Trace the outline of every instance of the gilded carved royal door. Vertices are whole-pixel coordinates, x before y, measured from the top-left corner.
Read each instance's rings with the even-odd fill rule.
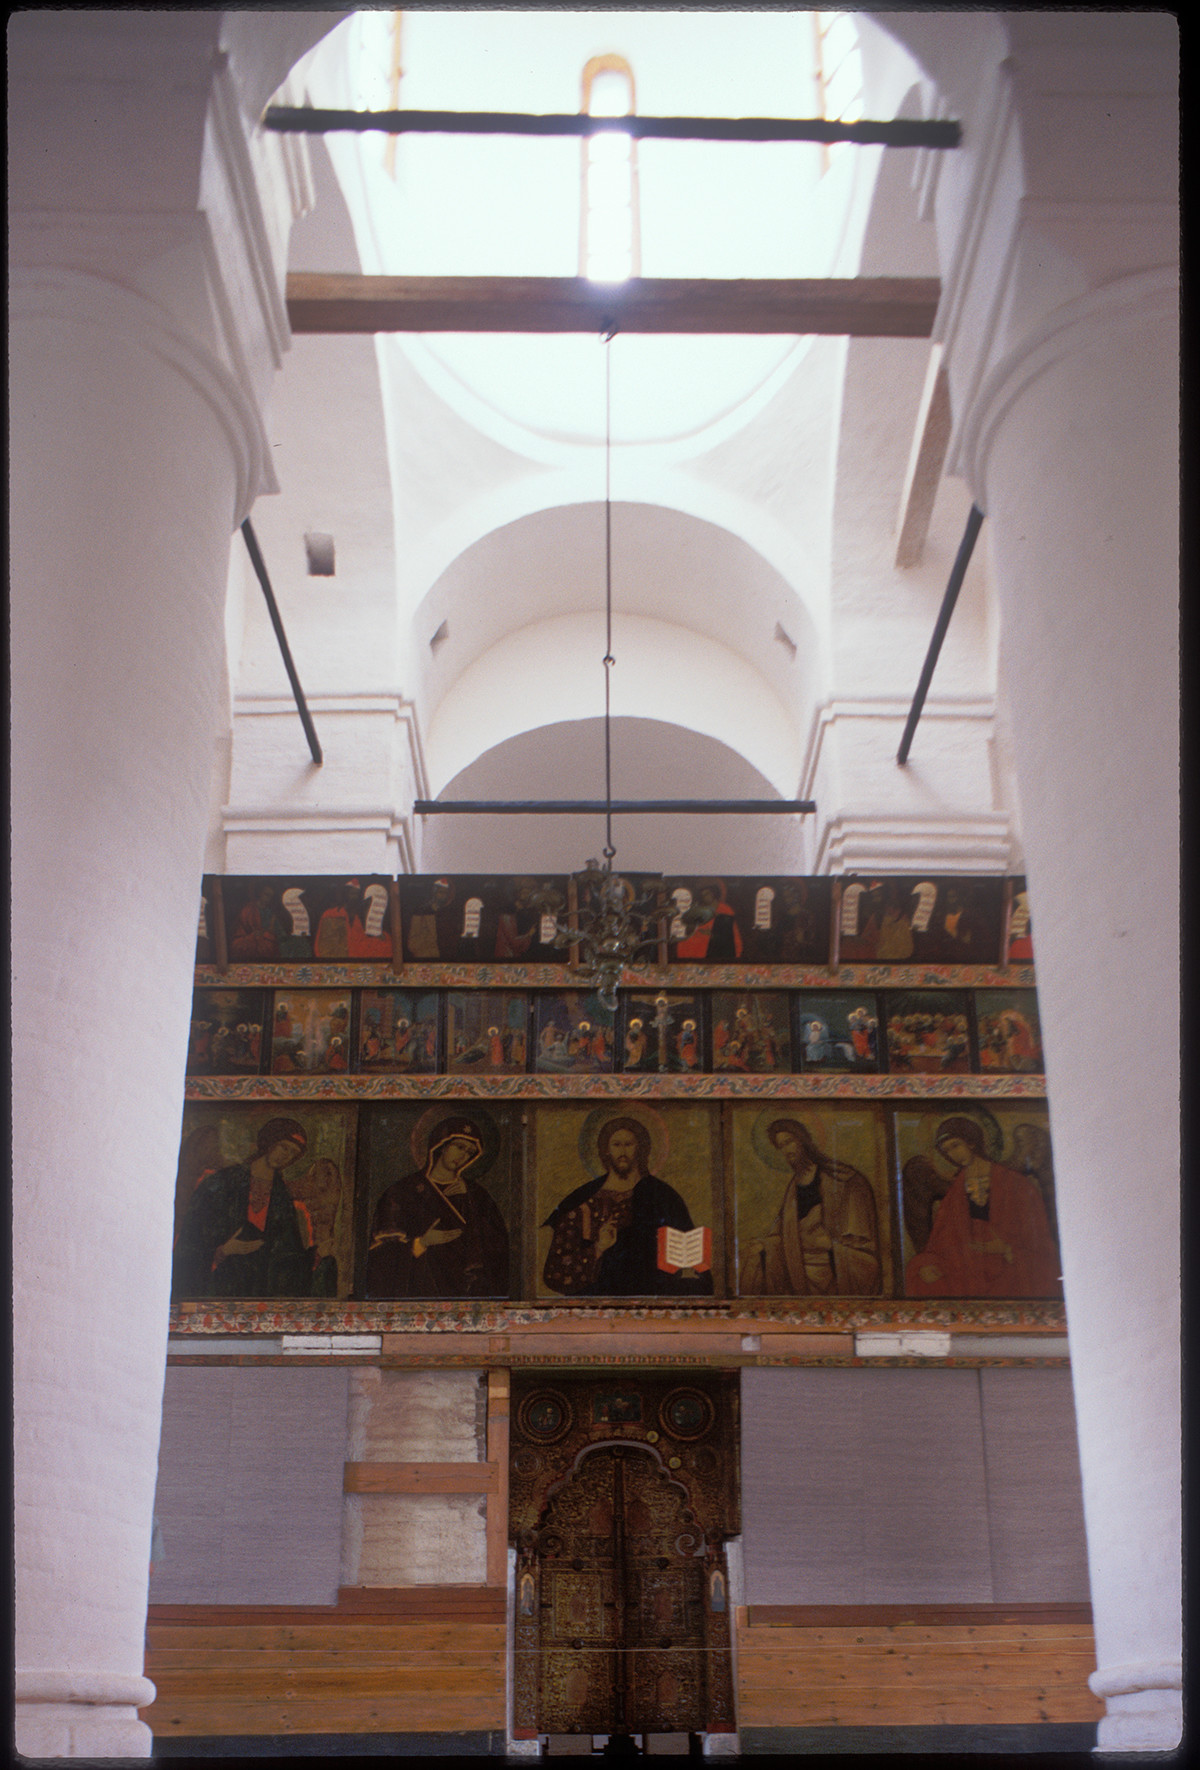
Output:
[[[522,1732],[604,1734],[689,1733],[732,1728],[727,1579],[723,1542],[714,1513],[721,1466],[713,1443],[691,1456],[685,1472],[682,1449],[652,1427],[666,1400],[680,1416],[703,1426],[707,1437],[719,1436],[713,1400],[697,1391],[672,1390],[660,1382],[621,1389],[586,1383],[545,1395],[540,1416],[537,1396],[523,1411],[534,1435],[556,1406],[570,1405],[572,1414],[603,1413],[581,1445],[575,1433],[564,1473],[544,1483],[535,1528],[518,1534],[516,1722]],[[513,1466],[552,1475],[564,1458],[548,1459],[519,1446]],[[697,1464],[706,1474],[707,1508],[697,1494]]]

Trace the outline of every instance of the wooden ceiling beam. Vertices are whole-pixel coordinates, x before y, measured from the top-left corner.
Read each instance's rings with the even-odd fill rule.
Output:
[[[545,333],[608,333],[740,335],[838,335],[860,337],[929,337],[941,292],[937,278],[773,279],[737,280],[636,278],[619,285],[603,285],[580,278],[492,277],[392,277],[294,271],[287,278],[287,308],[292,331],[307,334],[448,333],[540,334]]]

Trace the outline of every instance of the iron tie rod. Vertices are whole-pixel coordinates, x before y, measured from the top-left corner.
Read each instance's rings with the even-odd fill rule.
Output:
[[[540,114],[481,111],[390,110],[378,111],[269,106],[262,116],[263,128],[276,133],[382,132],[390,134],[423,133],[584,137],[605,133],[619,133],[637,139],[669,139],[738,142],[812,142],[830,144],[843,142],[890,147],[948,149],[961,145],[961,124],[952,120],[891,119],[848,122],[820,119],[627,116],[603,119],[586,113]]]

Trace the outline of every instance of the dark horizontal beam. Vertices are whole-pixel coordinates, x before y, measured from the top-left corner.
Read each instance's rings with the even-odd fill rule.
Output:
[[[287,309],[293,333],[328,334],[423,332],[529,334],[610,332],[687,335],[821,335],[871,337],[929,337],[941,294],[938,278],[902,277],[795,279],[686,279],[634,278],[620,284],[598,284],[582,278],[504,277],[395,277],[295,271],[287,277]]]
[[[581,137],[604,133],[621,133],[636,139],[664,139],[727,142],[811,142],[829,144],[842,142],[890,147],[948,149],[961,145],[961,127],[956,121],[903,119],[846,122],[822,119],[621,116],[601,117],[581,113],[547,114],[413,110],[368,111],[272,106],[263,115],[263,127],[277,133],[381,132],[393,135],[416,133]]]
[[[412,808],[417,815],[444,814],[559,815],[604,814],[611,809],[612,814],[661,814],[801,815],[816,811],[815,800],[730,799],[702,800],[613,800],[610,805],[604,800],[494,801],[488,800],[446,801],[417,799]]]

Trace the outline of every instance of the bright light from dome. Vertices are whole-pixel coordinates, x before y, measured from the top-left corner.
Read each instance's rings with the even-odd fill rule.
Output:
[[[848,60],[853,89],[831,91],[843,113],[855,102],[861,69],[856,16],[831,12],[823,40],[813,12],[790,9],[673,11],[455,8],[405,9],[401,99],[392,96],[399,61],[394,12],[359,13],[325,40],[305,72],[311,102],[319,106],[584,114],[608,119],[602,134],[584,139],[405,133],[395,138],[330,134],[325,143],[350,212],[363,273],[395,276],[575,277],[618,288],[632,278],[809,278],[853,274],[868,206],[854,196],[879,156],[812,143],[742,144],[634,139],[625,122],[643,113],[723,117],[820,115],[822,70],[832,88],[839,63]],[[573,462],[575,445],[594,446],[603,432],[593,338],[443,334],[388,340],[379,347],[400,381],[412,365],[447,404],[506,447]],[[759,397],[810,344],[780,337],[653,337],[622,340],[630,368],[613,416],[615,442],[681,448]]]
[[[631,136],[623,132],[611,131],[588,138],[584,145],[583,186],[582,271],[587,280],[608,283],[625,281],[634,273],[635,245],[637,229],[634,144]],[[631,114],[634,107],[632,76],[626,64],[595,69],[592,63],[585,72],[585,102],[588,115],[619,118]]]

